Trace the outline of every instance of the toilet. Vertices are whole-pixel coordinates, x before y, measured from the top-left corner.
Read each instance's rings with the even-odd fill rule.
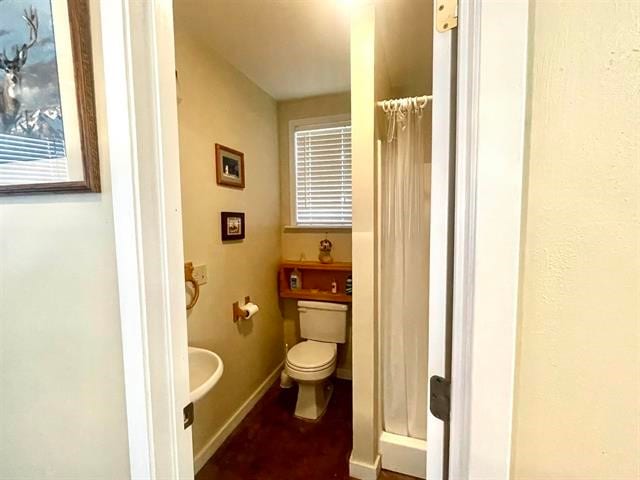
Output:
[[[347,305],[313,301],[298,301],[298,307],[301,337],[307,340],[299,343],[289,350],[287,354],[285,370],[287,374],[298,383],[298,394],[295,412],[295,416],[307,420],[317,420],[324,414],[334,388],[328,380],[336,368],[337,344],[346,342],[347,310]]]

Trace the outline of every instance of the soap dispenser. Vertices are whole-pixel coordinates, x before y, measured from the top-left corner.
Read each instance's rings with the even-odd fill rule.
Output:
[[[300,272],[297,268],[293,268],[295,269],[291,272],[289,279],[289,284],[290,290],[296,290],[301,288],[301,276]]]

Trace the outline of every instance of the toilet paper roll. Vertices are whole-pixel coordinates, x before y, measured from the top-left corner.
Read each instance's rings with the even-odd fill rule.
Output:
[[[244,312],[244,319],[248,319],[252,317],[259,311],[259,307],[255,304],[250,302],[239,308]]]

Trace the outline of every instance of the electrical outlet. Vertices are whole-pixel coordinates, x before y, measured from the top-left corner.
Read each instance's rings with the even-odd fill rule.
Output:
[[[199,285],[203,285],[207,283],[208,281],[207,265],[198,265],[194,267],[193,273],[193,277],[198,284]]]

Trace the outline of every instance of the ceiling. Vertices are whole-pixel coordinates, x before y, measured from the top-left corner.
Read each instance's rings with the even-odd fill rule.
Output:
[[[349,36],[349,14],[344,0],[174,0],[176,21],[185,22],[197,37],[216,51],[230,63],[277,100],[281,100],[350,91]]]
[[[350,91],[350,18],[347,0],[174,0],[175,18],[189,29],[198,38],[277,100],[283,100]],[[376,0],[380,31],[385,44],[385,55],[391,84],[395,91],[403,92],[413,89],[419,94],[430,93],[431,50],[431,0]]]

